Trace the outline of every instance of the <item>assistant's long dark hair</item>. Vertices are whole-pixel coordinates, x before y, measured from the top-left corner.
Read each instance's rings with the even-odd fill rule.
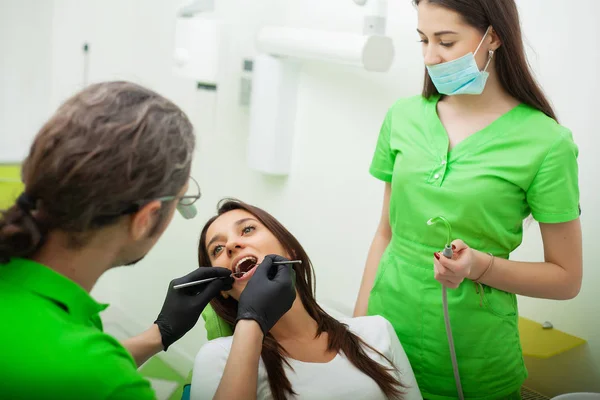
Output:
[[[288,254],[295,259],[301,260],[303,264],[295,264],[296,280],[296,288],[303,305],[309,314],[318,323],[317,336],[328,333],[328,350],[343,353],[352,364],[375,381],[386,396],[391,399],[401,399],[403,385],[394,376],[396,368],[390,360],[349,330],[347,326],[326,313],[316,302],[314,294],[314,274],[309,257],[298,241],[278,220],[262,209],[233,199],[225,199],[219,203],[217,215],[210,219],[203,228],[199,242],[198,257],[200,266],[212,266],[206,244],[208,229],[218,217],[233,210],[243,210],[253,215],[275,236]],[[275,400],[284,400],[286,396],[295,394],[284,369],[284,363],[291,367],[285,357],[285,351],[271,334],[266,334],[261,354],[268,376],[270,388]],[[232,326],[235,325],[238,304],[235,299],[218,296],[210,303],[216,314]],[[364,349],[369,349],[379,354],[389,362],[388,368],[370,358]]]
[[[557,120],[554,110],[538,84],[532,75],[526,56],[523,43],[518,10],[514,0],[412,0],[416,6],[423,2],[440,6],[460,14],[466,23],[478,29],[483,34],[490,25],[499,37],[502,44],[495,52],[494,61],[499,80],[503,88],[512,96],[521,102],[541,111],[552,119]],[[425,77],[422,95],[427,98],[439,94],[425,68]]]

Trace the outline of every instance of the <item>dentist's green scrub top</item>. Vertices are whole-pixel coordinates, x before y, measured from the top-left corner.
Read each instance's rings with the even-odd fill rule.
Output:
[[[86,291],[72,281],[44,266],[28,260],[15,258],[5,265],[0,266],[0,398],[15,400],[41,399],[46,400],[118,400],[156,399],[150,384],[137,371],[133,358],[117,340],[103,332],[99,312],[107,307],[94,301]]]
[[[452,225],[454,239],[459,238],[475,249],[505,258],[521,244],[523,221],[530,213],[541,223],[559,223],[577,219],[579,215],[577,148],[569,131],[541,112],[521,103],[482,130],[473,134],[448,151],[448,136],[437,114],[438,95],[428,99],[418,96],[398,101],[389,111],[381,129],[370,172],[376,178],[391,183],[392,189],[389,208],[392,238],[381,259],[369,300],[368,315],[381,315],[391,322],[408,356],[425,399],[453,399],[457,396],[443,316],[441,284],[434,279],[433,253],[442,249],[447,238],[444,224],[427,225],[427,219],[444,216]],[[527,376],[519,337],[516,295],[483,285],[483,296],[474,282],[466,279],[457,290],[448,290],[449,310],[463,390],[467,399],[504,399],[514,397]]]

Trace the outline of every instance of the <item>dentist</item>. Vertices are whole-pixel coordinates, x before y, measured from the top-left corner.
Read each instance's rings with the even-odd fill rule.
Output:
[[[369,173],[385,183],[381,220],[368,256],[354,315],[381,315],[391,322],[407,353],[424,398],[440,400],[458,398],[441,304],[441,284],[448,288],[448,301],[464,398],[520,399],[520,388],[527,375],[520,344],[516,295],[562,300],[577,296],[582,282],[582,241],[579,217],[578,149],[569,130],[558,123],[553,109],[529,70],[522,41],[518,11],[514,0],[414,0],[418,13],[418,32],[422,45],[425,67],[425,80],[422,95],[399,100],[390,108],[382,125]],[[544,247],[544,260],[537,262],[508,261],[509,255],[522,243],[523,221],[530,215],[539,223]],[[448,259],[439,254],[446,240],[443,226],[429,227],[426,221],[438,216],[447,218],[454,232],[454,258]]]
[[[165,350],[193,327],[209,301],[219,292],[232,287],[231,271],[224,268],[200,268],[170,283],[164,304],[154,324],[144,333],[121,344],[103,331],[99,313],[107,307],[96,302],[89,294],[99,278],[112,267],[135,264],[148,253],[168,226],[177,208],[185,215],[200,196],[199,186],[189,175],[195,141],[192,126],[185,114],[173,103],[152,91],[128,82],[109,82],[92,85],[67,100],[40,130],[23,165],[22,175],[25,189],[14,205],[0,215],[0,342],[2,346],[0,361],[0,393],[3,398],[19,399],[104,400],[156,399],[151,386],[137,371],[137,367],[156,353]],[[267,257],[259,267],[268,273],[257,274],[248,283],[258,295],[243,299],[240,327],[231,355],[236,362],[225,370],[223,393],[244,393],[245,381],[237,379],[254,361],[263,333],[258,322],[272,325],[290,308],[295,298],[292,267],[272,265],[273,258]],[[174,285],[212,277],[221,278],[204,285],[175,290]],[[127,285],[137,291],[135,281]]]

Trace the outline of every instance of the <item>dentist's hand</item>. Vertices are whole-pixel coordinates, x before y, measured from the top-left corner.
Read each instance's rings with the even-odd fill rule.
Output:
[[[291,307],[296,297],[295,282],[295,272],[291,264],[279,265],[274,265],[273,261],[290,261],[278,255],[268,255],[257,268],[247,284],[239,299],[237,321],[249,319],[256,320],[265,336],[275,324]]]
[[[231,271],[225,268],[213,267],[201,267],[186,275],[170,282],[164,305],[155,323],[160,331],[164,350],[185,335],[197,322],[203,310],[214,297],[221,291],[230,290],[234,280],[231,276]],[[218,277],[223,279],[217,279],[207,283],[175,290],[173,286],[214,277]]]
[[[466,279],[470,278],[475,268],[475,250],[466,245],[462,240],[456,240],[452,242],[453,255],[452,259],[447,258],[440,252],[434,254],[434,277],[444,286],[451,289],[456,289]]]

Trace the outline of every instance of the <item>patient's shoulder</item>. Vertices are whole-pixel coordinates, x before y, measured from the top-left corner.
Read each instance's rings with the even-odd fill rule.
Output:
[[[381,316],[376,315],[374,316],[364,316],[360,317],[344,318],[340,319],[340,321],[348,326],[350,330],[357,334],[361,333],[365,333],[369,335],[377,333],[381,333],[388,334],[390,329],[394,330],[393,329],[389,321]]]
[[[367,317],[350,318],[340,321],[347,324],[350,330],[357,335],[372,348],[363,349],[374,359],[384,363],[390,362],[396,369],[400,380],[410,388],[406,398],[409,399],[422,399],[414,375],[411,365],[393,327],[389,321],[380,316],[371,316]],[[372,349],[375,349],[379,354],[375,353]]]
[[[396,341],[398,340],[393,328],[389,321],[380,316],[362,316],[364,317],[344,318],[339,320],[348,326],[349,330],[357,335],[370,345],[380,350],[384,350],[390,346],[392,341]]]
[[[212,399],[217,391],[220,381],[224,371],[231,348],[233,338],[231,337],[223,337],[212,340],[206,343],[202,346],[195,359],[192,377],[190,398],[195,399]]]
[[[226,360],[231,350],[233,336],[228,337],[223,337],[212,340],[204,344],[201,348],[196,357],[195,364],[210,364],[219,361]]]

